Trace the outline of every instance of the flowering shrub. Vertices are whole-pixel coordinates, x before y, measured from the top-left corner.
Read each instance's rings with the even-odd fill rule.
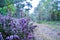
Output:
[[[28,26],[31,25],[29,23],[29,19],[28,18],[24,18],[18,19],[16,17],[16,19],[12,17],[11,16],[11,15],[4,16],[0,15],[0,32],[2,33],[3,37],[1,38],[4,38],[6,40],[34,40],[33,29],[37,26],[31,26],[33,27]]]

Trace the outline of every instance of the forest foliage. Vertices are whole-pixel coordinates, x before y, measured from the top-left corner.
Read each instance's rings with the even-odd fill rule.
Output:
[[[58,10],[58,6],[56,5],[58,5],[58,1],[56,0],[41,0],[38,5],[35,9],[34,14],[38,22],[41,21],[60,21],[60,10]]]
[[[23,13],[30,10],[32,6],[30,2],[28,2],[25,0],[1,0],[0,3],[0,13],[3,15],[8,15],[6,14],[10,13],[15,17],[16,16],[17,17],[21,16],[20,13]],[[25,6],[27,6],[29,7],[24,9]],[[24,12],[22,12],[23,10]],[[25,3],[24,4],[24,2],[25,2]],[[22,10],[22,11],[21,12],[21,10]],[[24,11],[24,10],[25,10],[26,11]]]

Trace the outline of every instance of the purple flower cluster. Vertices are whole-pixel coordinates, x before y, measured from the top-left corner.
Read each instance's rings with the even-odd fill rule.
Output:
[[[4,40],[1,33],[0,31],[0,40]]]
[[[5,34],[1,34],[4,36],[2,37],[6,39],[4,40],[34,40],[33,29],[37,26],[31,26],[30,28],[29,19],[27,18],[19,18],[21,19],[14,18],[9,15],[5,16],[0,15],[0,28],[5,32],[0,31]]]
[[[19,36],[17,35],[11,35],[7,37],[6,36],[6,40],[20,40]]]

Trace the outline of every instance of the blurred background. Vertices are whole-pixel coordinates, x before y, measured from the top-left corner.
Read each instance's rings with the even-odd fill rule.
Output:
[[[21,18],[19,17],[25,16],[23,17],[28,17],[29,16],[32,20],[37,22],[44,21],[60,21],[60,1],[58,0],[12,0],[14,1],[10,0],[0,0],[0,14],[5,15],[10,14],[14,17]]]
[[[7,16],[8,14],[12,16],[12,18],[13,18],[17,20],[17,19],[26,18],[30,19],[31,20],[29,21],[34,23],[32,24],[37,23],[36,25],[39,24],[42,24],[51,25],[46,27],[48,27],[56,30],[59,32],[56,34],[60,33],[60,0],[0,0],[0,14],[3,16]],[[1,19],[1,18],[0,17],[0,19]],[[41,26],[40,25],[40,27],[41,27]]]

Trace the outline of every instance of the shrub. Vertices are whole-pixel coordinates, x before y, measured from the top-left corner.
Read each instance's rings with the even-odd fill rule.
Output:
[[[7,40],[11,38],[9,37],[15,38],[10,40],[34,40],[32,39],[34,39],[33,30],[36,26],[31,26],[33,27],[28,26],[31,25],[29,23],[29,19],[27,18],[21,18],[19,19],[11,17],[11,15],[4,16],[0,15],[0,30],[4,30],[2,31],[0,31],[2,34],[4,39]],[[16,38],[14,37],[17,36]]]

